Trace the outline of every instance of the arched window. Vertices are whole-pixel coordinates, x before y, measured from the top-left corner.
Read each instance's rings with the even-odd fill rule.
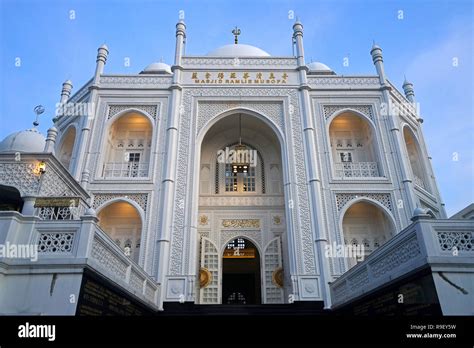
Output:
[[[61,142],[57,152],[58,157],[59,161],[63,164],[65,168],[70,169],[70,166],[73,154],[75,141],[76,137],[76,130],[74,126],[71,126],[66,132],[61,140]]]
[[[226,147],[218,152],[216,164],[216,187],[215,194],[226,193],[265,193],[265,178],[263,158],[259,152],[248,144],[233,144]]]
[[[404,126],[403,132],[407,153],[413,177],[414,184],[424,189],[429,190],[428,178],[424,167],[424,163],[419,146],[418,142],[411,129],[407,126]]]
[[[142,224],[140,216],[137,210],[130,203],[119,201],[111,204],[102,209],[98,214],[99,221],[99,225],[115,242],[123,251],[125,255],[130,257],[134,261],[138,263],[140,244],[140,237],[142,228]]]
[[[332,120],[329,129],[330,143],[335,177],[342,178],[381,177],[381,167],[378,162],[377,155],[375,136],[372,131],[372,128],[367,120],[360,116],[350,112],[344,112]]]
[[[390,219],[384,211],[374,204],[364,201],[352,204],[344,215],[342,224],[345,244],[349,241],[351,246],[356,247],[362,246],[361,251],[363,250],[363,255],[353,255],[348,257],[350,267],[354,266],[357,262],[361,261],[378,247],[390,239],[394,232],[394,227]]]
[[[136,112],[130,112],[115,120],[111,126],[107,135],[106,146],[106,154],[103,167],[103,178],[138,178],[147,177],[148,175],[151,150],[152,126],[148,118]]]

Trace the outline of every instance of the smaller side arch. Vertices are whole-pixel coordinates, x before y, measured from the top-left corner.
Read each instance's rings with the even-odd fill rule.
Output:
[[[110,118],[105,120],[103,128],[99,160],[97,162],[96,175],[100,177],[111,179],[134,178],[145,178],[149,176],[154,156],[152,152],[153,144],[155,137],[155,123],[153,118],[148,114],[141,110],[133,108],[128,108],[119,112]]]
[[[97,215],[99,219],[98,224],[101,228],[124,252],[129,257],[138,264],[140,255],[143,251],[142,247],[144,238],[145,224],[144,214],[140,207],[134,202],[128,199],[116,198],[102,204],[97,210]]]
[[[348,202],[340,212],[339,221],[339,227],[345,251],[347,246],[351,245],[357,248],[352,251],[359,251],[358,257],[351,255],[344,255],[344,262],[348,269],[354,265],[390,239],[396,234],[396,224],[392,214],[388,209],[378,202],[367,197],[359,197]]]
[[[347,210],[353,205],[360,202],[366,202],[375,206],[383,211],[390,219],[393,226],[394,231],[396,231],[396,221],[392,213],[389,209],[379,202],[369,197],[359,197],[351,200],[346,203],[342,208],[339,213],[339,222],[342,223],[342,220]]]
[[[427,170],[426,159],[424,155],[418,138],[416,133],[411,126],[405,123],[402,127],[402,132],[405,145],[405,154],[408,160],[414,184],[430,192],[431,190],[430,177]]]
[[[327,140],[326,145],[329,151],[329,159],[332,165],[332,175],[336,178],[343,179],[347,178],[351,179],[369,177],[384,177],[386,170],[384,163],[384,159],[381,152],[382,143],[374,123],[372,119],[359,111],[347,107],[336,112],[329,117],[326,123],[326,134]]]
[[[56,156],[60,162],[64,165],[65,168],[70,170],[72,165],[75,161],[75,151],[77,144],[78,138],[77,125],[73,123],[68,125],[62,134],[61,138],[58,144],[56,151]]]
[[[98,213],[105,208],[110,205],[114,203],[121,202],[129,203],[131,205],[136,209],[139,214],[142,221],[142,224],[145,220],[145,213],[139,204],[133,200],[129,198],[125,197],[116,197],[106,201],[96,208],[97,213]]]

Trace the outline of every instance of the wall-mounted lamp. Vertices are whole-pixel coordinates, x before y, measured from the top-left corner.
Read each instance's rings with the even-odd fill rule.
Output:
[[[46,171],[46,163],[43,161],[41,161],[37,166],[37,173],[40,174],[40,175],[45,173]]]

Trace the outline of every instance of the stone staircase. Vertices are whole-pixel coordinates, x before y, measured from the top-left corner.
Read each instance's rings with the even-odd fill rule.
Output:
[[[331,312],[323,309],[323,302],[296,302],[292,304],[276,304],[242,305],[224,305],[220,304],[214,305],[197,305],[193,303],[164,303],[164,310],[157,315],[163,316],[302,316],[327,315]]]

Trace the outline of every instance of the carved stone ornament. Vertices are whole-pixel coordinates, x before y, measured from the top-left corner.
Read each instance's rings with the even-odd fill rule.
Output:
[[[222,222],[222,226],[226,228],[260,228],[260,220],[258,219],[224,219]]]
[[[212,279],[212,274],[207,268],[201,267],[199,273],[199,280],[200,288],[204,288],[208,286],[211,283]]]
[[[208,223],[208,216],[204,215],[201,215],[199,218],[199,224],[202,225],[207,225]]]
[[[284,282],[284,272],[282,267],[278,267],[280,268],[275,269],[272,274],[272,283],[276,285],[277,287],[282,288],[283,288]]]

